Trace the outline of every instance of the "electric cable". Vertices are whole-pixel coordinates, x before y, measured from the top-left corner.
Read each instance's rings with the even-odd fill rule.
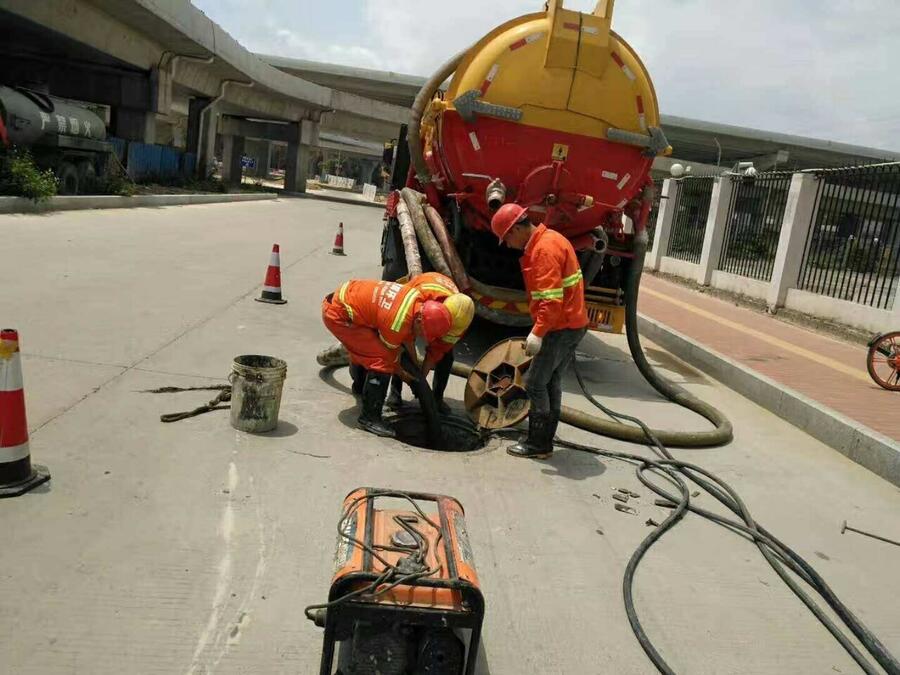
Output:
[[[768,562],[783,580],[849,654],[865,673],[875,674],[879,672],[804,590],[788,575],[787,568],[816,591],[885,671],[893,675],[900,675],[900,664],[878,639],[837,597],[821,577],[803,558],[756,523],[738,494],[724,481],[711,472],[694,464],[675,459],[650,428],[638,418],[613,411],[598,401],[588,390],[578,369],[573,362],[576,378],[586,398],[594,405],[611,417],[637,425],[644,433],[647,444],[661,455],[660,459],[651,459],[627,453],[617,453],[582,444],[557,440],[564,447],[616,459],[626,459],[639,463],[636,470],[638,479],[647,487],[671,503],[674,510],[637,548],[628,563],[623,580],[623,593],[629,622],[642,648],[661,673],[675,673],[656,649],[643,629],[634,606],[633,583],[637,566],[650,547],[690,511],[752,539]],[[741,523],[692,505],[687,486],[681,476],[697,484],[745,522]],[[678,487],[680,496],[667,492],[644,475],[648,470],[661,474]]]

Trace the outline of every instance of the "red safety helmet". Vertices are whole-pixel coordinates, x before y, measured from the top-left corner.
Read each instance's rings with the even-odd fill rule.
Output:
[[[446,308],[442,302],[429,300],[424,302],[421,312],[423,333],[426,340],[429,343],[445,335],[449,332],[452,324],[452,317],[450,311]]]
[[[511,203],[502,205],[493,216],[491,223],[491,229],[501,242],[510,229],[523,218],[527,218],[527,209],[515,203]]]

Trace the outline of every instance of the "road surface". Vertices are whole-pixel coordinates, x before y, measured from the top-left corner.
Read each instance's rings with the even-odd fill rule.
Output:
[[[336,520],[344,494],[363,485],[450,493],[463,502],[487,604],[482,675],[653,672],[627,624],[620,588],[624,565],[648,529],[644,521],[664,515],[626,465],[560,449],[548,462],[514,460],[503,453],[504,440],[473,454],[432,454],[354,430],[357,411],[345,370],[322,375],[313,356],[331,341],[319,319],[319,301],[345,278],[377,276],[381,215],[373,209],[311,200],[285,199],[270,202],[0,217],[1,322],[21,331],[33,459],[50,467],[53,481],[25,497],[0,502],[0,671],[12,673],[316,673],[322,633],[303,617],[302,607],[325,599],[331,575]],[[758,520],[804,555],[894,652],[900,654],[900,549],[839,531],[843,520],[897,539],[900,490],[649,344],[649,355],[672,378],[723,408],[735,424],[735,441],[725,448],[675,452],[717,472],[737,488]],[[691,515],[649,553],[636,578],[637,607],[649,635],[678,673],[851,673],[857,668],[746,541]],[[159,414],[193,408],[213,396],[208,391],[154,396],[143,389],[223,383],[234,356],[245,353],[278,355],[289,363],[280,426],[273,435],[251,436],[232,430],[223,411],[164,426]],[[606,403],[663,427],[695,429],[705,422],[660,399],[636,374],[621,337],[589,336],[579,351],[586,376]],[[256,303],[272,242],[282,246],[285,306]],[[616,512],[610,495],[617,486],[637,491],[638,516]],[[347,258],[329,255],[338,222],[344,222]],[[468,359],[496,336],[481,334],[462,345]],[[615,440],[593,439],[608,449],[646,452]],[[463,382],[452,381],[449,396],[459,410]],[[568,381],[566,403],[586,406]],[[590,441],[590,437],[564,425],[561,436]]]

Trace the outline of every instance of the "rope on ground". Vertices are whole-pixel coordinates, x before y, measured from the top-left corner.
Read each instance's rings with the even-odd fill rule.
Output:
[[[189,391],[219,391],[219,394],[206,404],[189,411],[164,414],[159,417],[162,423],[170,423],[186,419],[216,410],[225,410],[230,409],[230,405],[218,405],[231,402],[232,390],[231,385],[212,385],[210,386],[188,387],[161,387],[157,389],[143,390],[143,393],[175,393]]]

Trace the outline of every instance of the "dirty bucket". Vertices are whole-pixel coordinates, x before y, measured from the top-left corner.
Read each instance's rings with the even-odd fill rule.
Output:
[[[230,422],[235,429],[252,433],[261,433],[274,430],[277,425],[282,392],[287,366],[285,361],[274,357],[259,355],[243,355],[235,358],[229,378],[232,388]]]

